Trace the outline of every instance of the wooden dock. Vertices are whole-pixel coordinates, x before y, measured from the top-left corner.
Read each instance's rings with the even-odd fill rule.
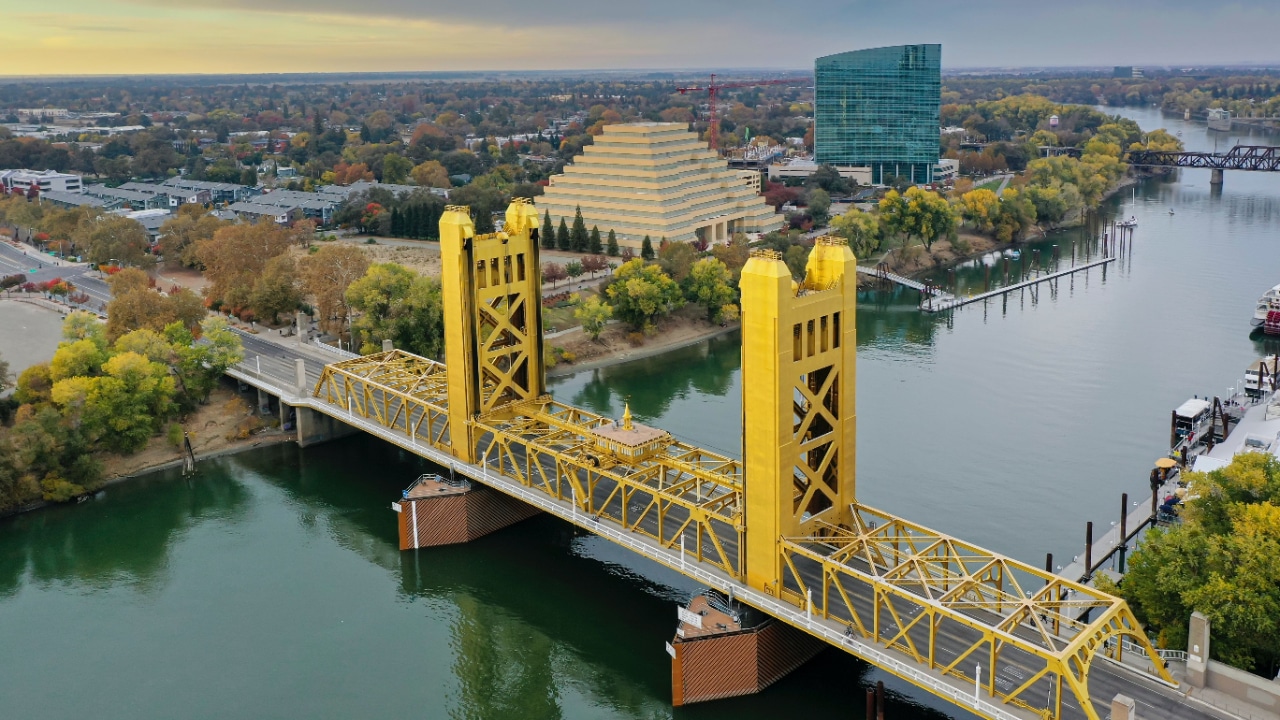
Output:
[[[859,273],[885,280],[920,291],[923,295],[920,307],[925,313],[936,313],[948,311],[970,304],[986,300],[1097,267],[1104,266],[1115,261],[1117,257],[1111,256],[1072,266],[1067,269],[1038,276],[1003,287],[980,293],[966,296],[957,296],[946,292],[935,286],[925,284],[896,274],[862,266],[857,267]]]

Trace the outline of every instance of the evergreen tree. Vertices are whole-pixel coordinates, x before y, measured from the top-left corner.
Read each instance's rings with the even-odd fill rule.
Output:
[[[566,251],[570,249],[570,236],[567,224],[562,216],[556,236],[556,245],[559,250]]]
[[[401,237],[404,233],[404,219],[402,214],[399,209],[393,207],[391,217],[390,232],[393,237]]]
[[[607,237],[607,254],[614,257],[618,256],[620,252],[615,231],[611,228]]]
[[[554,249],[556,246],[556,236],[555,229],[552,223],[548,209],[544,215],[544,220],[540,235],[540,240],[542,248],[547,249]]]
[[[640,254],[642,259],[646,261],[653,261],[655,254],[649,235],[646,235],[643,240]]]
[[[599,231],[598,226],[593,226],[589,238],[587,250],[590,253],[596,255],[600,254],[603,250],[600,232]]]
[[[575,219],[570,232],[570,246],[573,251],[578,252],[586,252],[589,241],[589,238],[581,212],[580,205],[575,210]]]

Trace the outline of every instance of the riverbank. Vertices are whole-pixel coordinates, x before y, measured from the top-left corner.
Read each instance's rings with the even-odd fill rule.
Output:
[[[197,464],[204,460],[278,443],[294,441],[296,437],[294,433],[263,425],[248,403],[227,384],[214,389],[207,403],[179,422],[190,440]],[[89,494],[138,476],[178,466],[183,462],[183,449],[173,446],[163,432],[151,438],[143,449],[130,455],[101,454],[98,458],[102,466],[102,478]],[[1,513],[0,518],[21,514],[57,504],[42,499]]]
[[[634,333],[628,325],[621,323],[608,325],[598,340],[592,340],[578,327],[565,332],[547,343],[547,347],[555,347],[575,354],[574,363],[560,363],[546,371],[547,378],[563,376],[657,355],[688,346],[735,331],[741,326],[737,322],[720,325],[705,321],[705,312],[701,307],[688,306],[657,323],[657,333],[638,346],[631,341]]]

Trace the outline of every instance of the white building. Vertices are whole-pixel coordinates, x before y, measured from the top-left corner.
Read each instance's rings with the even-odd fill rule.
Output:
[[[80,176],[72,174],[60,173],[51,170],[41,171],[15,169],[13,170],[0,170],[0,185],[4,186],[6,192],[12,193],[16,189],[21,192],[27,191],[34,183],[41,193],[52,191],[75,193],[83,193],[84,186]]]

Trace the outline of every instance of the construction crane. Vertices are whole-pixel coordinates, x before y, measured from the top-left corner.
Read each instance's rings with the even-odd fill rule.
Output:
[[[705,86],[695,86],[676,88],[680,94],[686,94],[694,92],[707,92],[709,97],[710,115],[710,120],[708,136],[711,149],[718,150],[718,137],[719,125],[717,117],[717,100],[718,92],[723,89],[728,89],[810,82],[808,77],[798,78],[788,78],[769,80],[755,80],[716,84],[716,74],[710,74],[710,83]]]

